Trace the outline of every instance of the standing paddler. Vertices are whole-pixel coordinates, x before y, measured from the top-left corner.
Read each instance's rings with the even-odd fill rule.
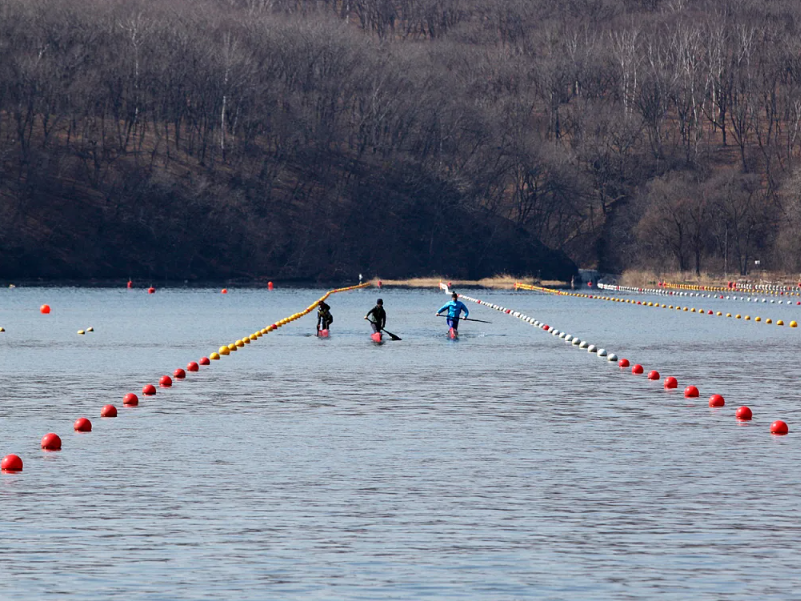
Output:
[[[447,319],[447,323],[450,327],[449,333],[453,339],[458,335],[458,325],[462,311],[466,319],[469,315],[469,310],[465,304],[458,300],[458,294],[453,291],[451,301],[447,303],[438,310],[436,314],[438,317],[443,311],[448,310]]]
[[[381,333],[386,323],[386,313],[383,307],[383,301],[380,297],[376,302],[376,306],[369,311],[365,317],[365,319],[369,321],[373,330],[373,339],[377,342],[381,342]]]
[[[330,311],[330,306],[323,301],[320,301],[318,305],[318,311],[317,334],[320,337],[328,337],[330,324],[333,322],[333,317]]]

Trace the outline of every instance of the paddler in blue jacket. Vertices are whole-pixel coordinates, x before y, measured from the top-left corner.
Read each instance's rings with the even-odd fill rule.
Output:
[[[446,310],[448,311],[447,320],[448,325],[456,332],[457,330],[461,312],[463,311],[466,319],[469,315],[469,311],[465,304],[458,300],[458,294],[453,292],[451,301],[447,303],[438,310],[436,314],[439,316],[442,312]]]

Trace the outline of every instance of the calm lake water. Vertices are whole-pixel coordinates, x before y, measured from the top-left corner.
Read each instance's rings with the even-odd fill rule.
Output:
[[[508,316],[468,303],[472,316],[492,324],[462,324],[462,340],[448,341],[444,320],[433,315],[448,297],[435,291],[369,290],[334,295],[330,302],[335,319],[329,340],[313,338],[314,316],[303,318],[141,402],[137,408],[122,408],[121,397],[210,352],[311,304],[325,290],[160,290],[156,292],[61,288],[0,289],[0,294],[0,420],[0,456],[17,452],[26,463],[23,473],[0,475],[0,598],[217,600],[534,599],[796,599],[801,597],[801,441],[799,357],[801,330],[590,300],[507,292],[467,292],[527,314],[637,362],[700,388],[702,398],[691,401]],[[374,345],[363,317],[380,293],[386,303],[389,329],[404,341]],[[763,318],[799,319],[801,307],[759,307]],[[62,452],[41,452],[40,437],[52,430],[63,438]],[[742,302],[703,300],[706,307],[744,313]],[[94,432],[77,435],[70,424],[81,415],[93,420]],[[767,431],[774,418],[789,422],[790,436],[774,437]],[[745,403],[755,411],[752,423],[737,424],[733,411]],[[117,404],[119,419],[99,419],[101,405]],[[725,395],[726,407],[711,410],[706,403],[712,392]],[[43,302],[53,307],[48,317],[37,312]],[[95,333],[75,335],[90,325]]]

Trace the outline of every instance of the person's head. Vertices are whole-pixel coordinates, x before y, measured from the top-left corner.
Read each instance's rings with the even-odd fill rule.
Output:
[[[377,305],[379,306],[383,306],[383,301],[380,297],[378,300],[377,298]]]
[[[320,308],[325,311],[329,310],[330,308],[330,306],[326,303],[322,301],[319,304]]]
[[[453,300],[457,300],[458,298],[458,294],[455,292],[453,292],[452,295],[451,294]]]

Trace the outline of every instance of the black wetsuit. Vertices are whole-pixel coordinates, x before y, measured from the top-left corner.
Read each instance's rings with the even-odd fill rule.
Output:
[[[367,313],[367,317],[370,321],[374,332],[377,332],[383,329],[386,323],[386,313],[382,305],[377,305]]]
[[[321,306],[318,310],[318,323],[317,325],[318,329],[326,330],[329,329],[330,325],[333,321],[333,317],[329,309],[323,309]]]

